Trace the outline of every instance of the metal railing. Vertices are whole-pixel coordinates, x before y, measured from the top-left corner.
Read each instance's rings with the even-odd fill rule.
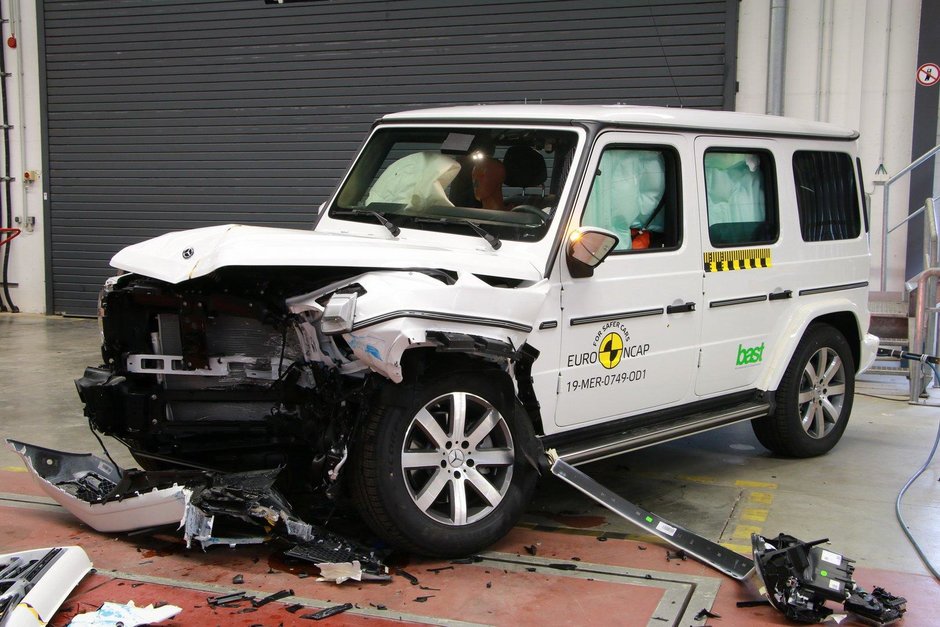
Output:
[[[938,354],[937,329],[937,281],[940,276],[938,241],[938,228],[936,218],[935,204],[938,199],[928,198],[922,208],[924,215],[923,256],[924,270],[907,282],[906,287],[909,293],[916,291],[913,326],[909,350],[918,353],[934,355]],[[931,378],[931,373],[925,373],[924,363],[912,360],[909,364],[910,402],[915,404],[926,389],[927,384]]]
[[[883,197],[882,231],[881,246],[880,291],[886,291],[887,280],[888,234],[917,215],[922,209],[913,213],[895,227],[888,229],[888,216],[890,192],[891,186],[934,157],[940,150],[940,145],[938,145],[917,159],[909,165],[882,183],[876,183],[884,186]]]

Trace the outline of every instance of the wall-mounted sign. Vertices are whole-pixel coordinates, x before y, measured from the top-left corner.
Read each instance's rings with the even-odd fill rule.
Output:
[[[923,86],[933,86],[937,84],[940,79],[940,67],[935,63],[925,63],[920,66],[917,71],[917,82]]]

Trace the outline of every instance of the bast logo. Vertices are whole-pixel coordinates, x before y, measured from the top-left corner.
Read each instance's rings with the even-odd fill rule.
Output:
[[[736,366],[739,367],[757,364],[762,362],[764,347],[765,349],[765,342],[760,345],[755,347],[745,347],[739,344],[737,354]]]

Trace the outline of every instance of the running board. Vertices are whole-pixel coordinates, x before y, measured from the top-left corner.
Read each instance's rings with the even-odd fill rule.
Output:
[[[693,434],[768,415],[772,408],[771,403],[766,401],[742,403],[729,408],[695,414],[667,422],[628,430],[601,438],[593,438],[587,442],[580,442],[556,447],[558,457],[573,465],[590,462],[669,441]]]
[[[694,557],[704,563],[737,580],[745,580],[754,569],[754,561],[685,529],[637,506],[623,498],[611,492],[582,472],[559,458],[554,451],[548,450],[548,456],[552,474],[575,488],[596,502],[634,524]]]

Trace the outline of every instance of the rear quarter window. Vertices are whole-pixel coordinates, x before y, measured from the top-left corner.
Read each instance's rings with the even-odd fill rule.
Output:
[[[857,238],[861,232],[861,220],[855,174],[850,156],[844,153],[821,151],[799,151],[794,153],[793,166],[802,238],[808,242],[828,241]]]

